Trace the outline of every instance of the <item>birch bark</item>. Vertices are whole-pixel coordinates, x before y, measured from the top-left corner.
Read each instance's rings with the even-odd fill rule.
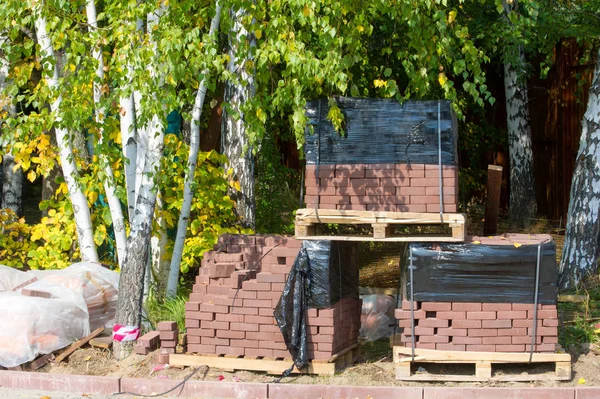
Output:
[[[600,52],[597,57],[592,85],[589,90],[587,109],[582,122],[582,130],[571,188],[565,239],[560,266],[559,286],[563,289],[576,288],[588,275],[597,275],[600,252],[600,119]]]
[[[238,81],[228,81],[225,86],[225,101],[228,105],[224,108],[222,132],[222,142],[221,147],[228,160],[228,169],[233,170],[232,177],[241,184],[239,190],[230,186],[228,191],[230,196],[236,203],[236,210],[242,221],[243,227],[255,229],[255,210],[256,206],[254,191],[254,160],[251,147],[249,145],[244,117],[240,107],[254,95],[254,76],[247,71],[246,60],[253,59],[250,50],[244,59],[238,59],[237,55],[240,44],[243,40],[249,40],[250,49],[256,45],[242,24],[243,8],[232,11],[233,28],[230,36],[228,53],[229,57],[228,70]],[[235,32],[235,37],[231,37]]]
[[[187,163],[187,170],[185,179],[183,201],[177,228],[177,232],[170,266],[169,277],[167,285],[167,296],[176,296],[179,277],[180,266],[193,197],[193,193],[192,184],[194,179],[200,143],[200,120],[207,89],[207,81],[209,72],[207,69],[202,72],[202,78],[195,99],[192,111],[191,123],[190,146],[190,150]],[[217,0],[215,15],[212,20],[209,32],[209,37],[215,37],[219,28],[222,6],[221,1]]]
[[[78,240],[82,261],[99,261],[95,244],[93,238],[93,230],[90,212],[85,195],[78,183],[79,174],[75,163],[68,130],[61,125],[60,108],[63,95],[59,94],[50,105],[51,112],[55,114],[56,125],[55,130],[62,170],[68,189],[70,199],[72,204],[77,231]],[[47,23],[41,9],[43,2],[39,1],[34,8],[34,20],[36,31],[36,37],[44,58],[42,64],[47,86],[55,93],[59,92],[58,88],[59,80],[58,61],[55,54],[46,28]]]

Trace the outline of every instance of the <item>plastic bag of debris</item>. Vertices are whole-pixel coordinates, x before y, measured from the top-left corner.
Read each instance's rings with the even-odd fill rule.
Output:
[[[35,359],[38,355],[54,352],[89,334],[91,330],[104,326],[113,326],[116,309],[119,275],[98,264],[86,262],[82,262],[61,270],[29,271],[16,273],[0,268],[0,282],[4,291],[0,292],[0,335],[0,365],[4,367],[13,367]]]
[[[362,302],[361,323],[360,336],[364,341],[369,342],[375,341],[392,335],[395,322],[394,312],[395,306],[395,301],[394,296],[378,294],[371,294],[369,295],[361,295]]]

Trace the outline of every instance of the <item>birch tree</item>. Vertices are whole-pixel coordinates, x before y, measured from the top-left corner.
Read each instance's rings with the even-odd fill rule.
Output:
[[[507,49],[504,64],[504,82],[507,116],[507,121],[510,167],[510,214],[513,221],[528,224],[530,218],[535,216],[537,207],[536,202],[533,160],[532,137],[529,113],[529,105],[526,70],[526,63],[524,47],[521,43],[517,42],[512,49]],[[518,0],[502,0],[504,16],[510,27],[514,26],[513,21],[518,18],[519,9]]]
[[[0,176],[0,192],[1,196],[0,207],[9,209],[17,215],[22,215],[22,197],[23,173],[21,169],[15,164],[13,155],[10,153],[5,153],[0,162],[1,166],[2,176]],[[1,123],[5,115],[14,115],[15,111],[14,101],[6,91],[7,82],[6,81],[9,71],[9,65],[2,55],[0,50],[0,148],[5,146],[2,138],[2,134],[9,134],[9,127]],[[6,36],[0,33],[0,49],[6,40]]]
[[[600,254],[600,54],[597,55],[593,80],[590,88],[587,109],[582,122],[582,130],[571,187],[565,241],[560,264],[560,287],[564,289],[574,288],[590,275],[596,275],[598,271],[598,261]]]
[[[256,204],[254,192],[254,160],[242,109],[245,103],[250,102],[255,90],[254,84],[253,55],[256,45],[254,38],[244,27],[242,20],[245,14],[244,8],[231,9],[232,26],[228,42],[228,58],[227,75],[229,79],[225,82],[224,100],[226,104],[222,118],[221,150],[228,158],[228,166],[235,183],[229,190],[230,195],[236,202],[236,209],[244,226],[251,229],[256,229]],[[247,55],[239,58],[238,53]]]

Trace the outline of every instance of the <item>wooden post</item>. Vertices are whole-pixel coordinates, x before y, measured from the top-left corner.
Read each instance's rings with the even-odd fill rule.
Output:
[[[503,169],[502,166],[490,165],[488,167],[487,193],[484,228],[484,235],[493,235],[497,233],[498,216],[500,203],[500,199],[502,179],[502,173]]]

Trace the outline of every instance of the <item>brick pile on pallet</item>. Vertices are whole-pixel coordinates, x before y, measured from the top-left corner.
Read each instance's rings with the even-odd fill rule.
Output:
[[[432,349],[458,351],[506,352],[527,352],[531,350],[534,316],[534,305],[530,303],[477,303],[455,302],[414,302],[414,312],[415,326],[414,333],[415,347],[421,349]],[[558,319],[556,305],[544,305],[538,304],[537,325],[534,352],[554,352],[558,341]],[[402,301],[402,309],[396,309],[395,315],[398,320],[398,326],[404,329],[401,335],[401,346],[412,347],[413,334],[411,328],[411,318],[410,301]]]
[[[305,182],[306,189],[304,198],[307,208],[368,211],[413,212],[423,212],[436,213],[440,211],[440,193],[439,166],[428,164],[323,164],[318,165],[310,165],[306,165]],[[443,212],[453,213],[457,212],[458,196],[458,170],[456,166],[444,165],[442,169],[442,188],[444,207]]]
[[[556,247],[550,235],[507,234],[494,237],[468,237],[465,243],[451,244],[411,243],[404,262],[406,269],[403,273],[403,301],[400,309],[396,309],[395,315],[401,328],[400,345],[410,347],[414,339],[415,348],[462,351],[501,352],[529,352],[534,341],[534,352],[554,352],[558,343],[557,282]],[[411,328],[410,265],[412,265],[414,303],[414,332]],[[535,308],[535,292],[538,293],[536,313]],[[535,332],[535,341],[531,340]],[[535,331],[533,327],[537,319]]]
[[[206,253],[186,308],[187,352],[201,354],[277,358],[291,358],[274,317],[274,310],[281,296],[289,273],[301,246],[301,241],[289,237],[261,235],[222,235],[214,250]],[[329,309],[309,309],[307,318],[309,359],[327,360],[337,352],[356,343],[360,326],[360,316],[361,300],[356,298],[345,298]]]

